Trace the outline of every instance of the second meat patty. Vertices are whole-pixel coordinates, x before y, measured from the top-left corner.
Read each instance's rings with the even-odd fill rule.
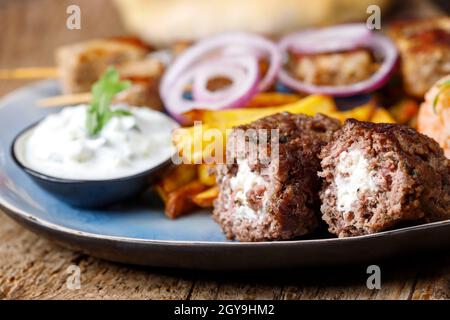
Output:
[[[336,132],[333,141],[323,148],[321,155],[322,172],[318,174],[326,180],[320,194],[322,202],[321,210],[323,219],[329,226],[329,231],[341,237],[369,234],[382,231],[404,223],[413,224],[431,222],[450,218],[450,161],[445,158],[443,151],[434,140],[408,127],[399,125],[367,123],[351,119],[346,121],[342,129]]]

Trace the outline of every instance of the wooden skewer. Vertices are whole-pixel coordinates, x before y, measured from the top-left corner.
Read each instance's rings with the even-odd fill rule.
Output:
[[[125,77],[139,76],[141,75],[147,77],[159,76],[163,72],[164,66],[159,60],[151,59],[145,59],[140,61],[136,61],[132,63],[128,63],[118,67],[119,72]],[[26,79],[49,78],[56,78],[60,76],[57,67],[31,67],[29,68],[21,68],[6,70],[0,70],[0,80],[5,79]],[[36,101],[36,105],[43,108],[88,103],[91,101],[91,93],[86,92],[84,93],[68,94],[45,98]]]
[[[56,96],[47,98],[44,98],[37,101],[36,104],[39,107],[47,108],[48,107],[55,107],[69,105],[79,104],[86,103],[90,102],[91,98],[91,93],[75,93],[77,94],[72,94]]]
[[[55,78],[59,77],[59,72],[57,68],[53,67],[32,67],[28,68],[23,68],[9,69],[11,70],[6,69],[0,70],[0,79],[6,80],[13,79],[26,79],[49,78]]]

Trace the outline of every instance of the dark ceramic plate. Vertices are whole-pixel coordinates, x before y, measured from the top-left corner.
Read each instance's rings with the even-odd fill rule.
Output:
[[[230,242],[226,240],[219,227],[210,217],[210,212],[200,211],[174,221],[165,218],[161,204],[155,195],[146,193],[126,203],[101,210],[85,210],[72,208],[36,185],[30,177],[13,162],[9,151],[13,139],[20,131],[56,109],[40,109],[34,106],[35,100],[60,93],[56,82],[45,81],[23,89],[4,98],[0,105],[0,208],[11,217],[33,231],[67,246],[101,258],[127,263],[153,266],[210,269],[210,270],[318,266],[357,263],[368,263],[402,254],[439,249],[443,250],[450,248],[450,221],[441,222],[389,231],[373,235],[344,239],[329,238],[324,234],[317,234],[312,238],[281,242],[249,243]]]

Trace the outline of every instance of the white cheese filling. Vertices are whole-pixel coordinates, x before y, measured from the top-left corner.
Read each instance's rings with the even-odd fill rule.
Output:
[[[361,194],[367,191],[373,191],[377,188],[374,177],[375,171],[369,169],[369,165],[368,161],[360,150],[356,149],[350,149],[347,151],[342,152],[339,156],[336,171],[335,181],[337,197],[337,209],[345,215],[352,210],[352,206],[358,199],[359,194]]]
[[[258,218],[258,214],[249,205],[246,194],[255,187],[259,185],[265,185],[265,181],[262,177],[251,170],[246,160],[238,159],[237,161],[238,167],[238,171],[234,177],[230,178],[230,188],[234,191],[235,195],[234,200],[240,202],[236,206],[235,212],[239,217],[249,219],[254,219]]]

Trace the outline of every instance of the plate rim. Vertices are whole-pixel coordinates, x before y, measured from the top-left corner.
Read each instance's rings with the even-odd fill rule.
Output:
[[[253,247],[266,246],[285,246],[303,244],[318,244],[334,242],[338,243],[351,242],[362,240],[367,240],[382,237],[394,236],[403,233],[407,233],[422,229],[442,227],[447,225],[450,226],[450,219],[401,228],[384,231],[372,234],[342,238],[331,238],[295,240],[285,240],[254,242],[226,241],[182,240],[164,240],[126,237],[100,234],[79,230],[73,228],[62,226],[57,224],[35,216],[6,202],[0,196],[0,209],[13,219],[17,217],[28,223],[47,230],[90,240],[103,240],[133,244],[172,245],[205,247],[245,247],[249,246]]]

